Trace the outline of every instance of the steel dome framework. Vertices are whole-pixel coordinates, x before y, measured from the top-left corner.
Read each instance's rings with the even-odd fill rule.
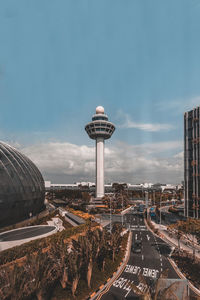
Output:
[[[31,160],[14,148],[0,141],[0,227],[18,222],[24,219],[28,218],[30,213],[34,215],[44,209],[44,204],[45,190],[43,177],[38,169]]]

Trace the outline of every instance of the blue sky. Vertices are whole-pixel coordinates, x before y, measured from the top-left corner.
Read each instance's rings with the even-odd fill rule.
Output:
[[[54,181],[92,180],[94,173],[93,156],[91,160],[83,155],[82,159],[90,165],[83,165],[80,171],[76,166],[78,159],[73,152],[74,147],[86,147],[85,152],[93,151],[94,142],[89,139],[84,131],[84,126],[91,118],[97,105],[103,105],[107,114],[117,127],[112,139],[106,142],[109,159],[115,159],[114,167],[107,165],[107,181],[126,180],[131,182],[146,181],[181,181],[183,177],[182,151],[183,135],[183,112],[200,104],[200,2],[196,0],[120,0],[70,0],[0,0],[0,139],[15,145],[32,158],[41,170],[45,178]],[[142,164],[135,167],[142,158],[150,163],[148,171]],[[57,154],[63,162],[60,166],[52,164],[52,160],[57,161]],[[49,160],[50,155],[47,150],[52,146],[56,155]],[[127,172],[127,164],[132,159],[131,169]],[[44,165],[41,161],[41,148],[46,153],[42,153]],[[62,146],[67,154],[60,154]],[[120,161],[121,156],[127,157],[126,161]],[[140,149],[141,158],[137,153],[136,149]],[[166,162],[166,169],[160,170]],[[147,153],[148,148],[155,149]],[[66,168],[60,168],[66,162]]]

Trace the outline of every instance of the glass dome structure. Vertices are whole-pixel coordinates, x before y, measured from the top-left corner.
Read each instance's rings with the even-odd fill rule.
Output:
[[[44,181],[42,175],[38,169],[31,160],[14,148],[5,143],[0,141],[0,227],[16,223],[24,219],[26,219],[30,216],[30,212],[33,215],[40,212],[45,208],[44,204],[45,192]]]

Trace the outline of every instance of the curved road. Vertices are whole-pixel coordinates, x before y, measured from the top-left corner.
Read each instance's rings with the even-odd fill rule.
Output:
[[[0,241],[3,242],[14,241],[21,240],[38,236],[48,233],[54,230],[55,230],[55,226],[33,226],[35,227],[30,226],[30,227],[23,228],[0,234]]]
[[[140,239],[142,242],[142,248],[141,253],[135,253],[131,252],[129,260],[124,270],[121,274],[112,284],[110,288],[101,293],[96,299],[109,300],[135,299],[139,299],[137,295],[133,292],[129,286],[129,283],[132,282],[141,290],[145,289],[145,285],[138,280],[138,274],[142,274],[145,279],[147,284],[150,285],[158,278],[164,270],[168,269],[168,279],[179,279],[179,277],[171,265],[167,258],[167,256],[171,250],[168,245],[158,238],[151,233],[145,226],[143,218],[139,216],[130,214],[126,216],[126,223],[130,223],[130,227],[133,232],[133,239]]]

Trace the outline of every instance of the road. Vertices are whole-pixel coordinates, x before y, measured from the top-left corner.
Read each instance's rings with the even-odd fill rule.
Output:
[[[34,237],[48,233],[54,230],[55,230],[55,226],[29,226],[31,227],[22,228],[4,233],[0,234],[0,238],[1,242],[11,241],[15,241],[25,239]]]
[[[129,283],[132,282],[141,290],[145,289],[145,285],[141,282],[139,282],[138,275],[139,273],[142,274],[145,279],[147,284],[150,285],[158,278],[164,270],[168,269],[168,278],[175,279],[179,279],[177,274],[169,262],[167,258],[166,252],[170,253],[171,248],[160,239],[156,237],[147,229],[141,216],[130,214],[126,216],[126,223],[130,224],[130,227],[133,233],[133,239],[140,239],[142,242],[142,248],[141,253],[135,253],[131,252],[129,260],[124,270],[120,276],[114,281],[110,288],[105,294],[100,297],[97,297],[97,299],[108,300],[135,299],[139,299],[137,295],[133,292],[129,286]]]

